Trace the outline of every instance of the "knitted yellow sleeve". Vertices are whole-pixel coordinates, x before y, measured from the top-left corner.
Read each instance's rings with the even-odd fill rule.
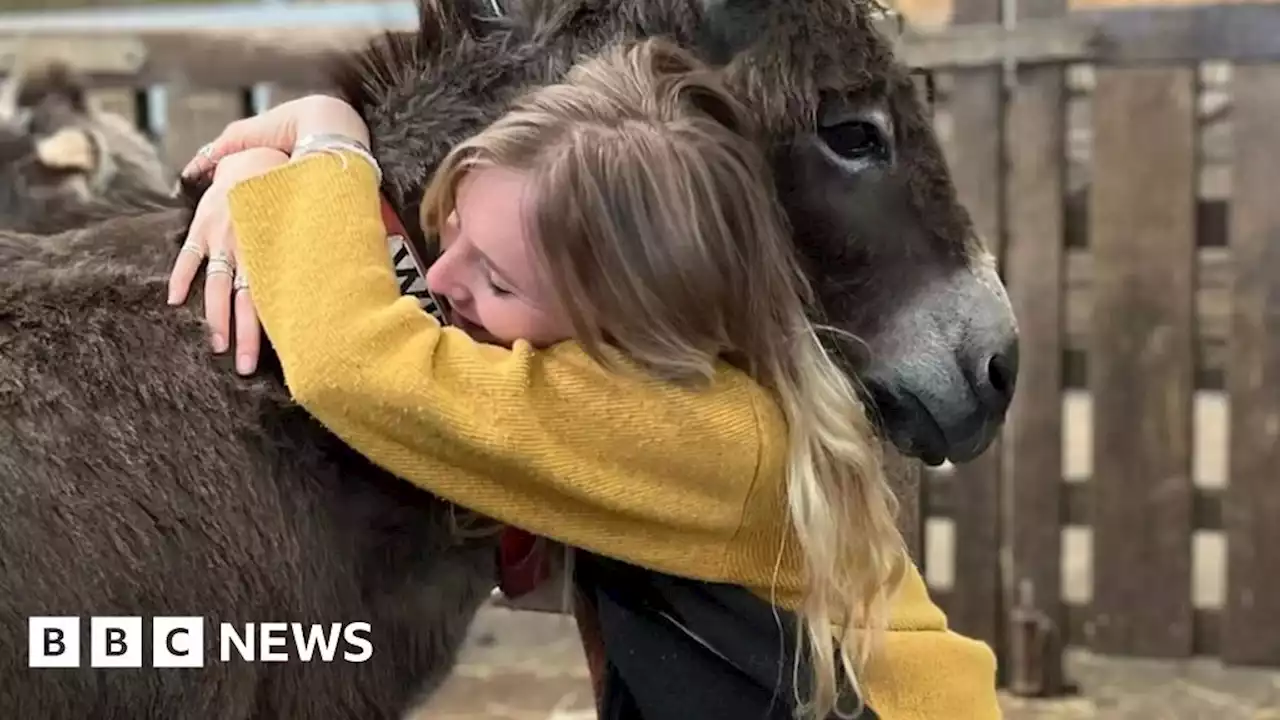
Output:
[[[735,581],[725,566],[726,547],[740,526],[746,497],[759,472],[781,483],[782,461],[761,469],[761,438],[757,405],[772,402],[759,385],[726,365],[708,388],[683,388],[634,373],[606,371],[573,342],[540,351],[521,341],[511,349],[477,343],[456,328],[444,328],[399,292],[388,256],[372,168],[355,156],[316,155],[239,184],[230,195],[233,223],[258,315],[280,359],[288,386],[298,402],[347,444],[387,470],[460,505],[541,535],[646,567],[705,580]],[[768,437],[785,438],[785,427],[767,427]]]

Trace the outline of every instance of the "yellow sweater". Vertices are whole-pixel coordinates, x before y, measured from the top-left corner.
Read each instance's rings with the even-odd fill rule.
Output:
[[[801,565],[795,553],[778,554],[789,535],[784,491],[786,425],[780,410],[764,389],[726,364],[707,389],[689,390],[633,373],[609,373],[571,342],[540,350],[520,341],[510,349],[477,343],[455,328],[442,327],[409,297],[401,297],[388,256],[372,168],[354,156],[316,155],[249,180],[231,190],[230,204],[237,240],[262,325],[278,354],[289,390],[300,404],[347,444],[389,471],[463,507],[563,543],[658,571],[701,580],[737,584],[793,609],[801,594]],[[951,632],[914,567],[895,600],[889,637],[865,677],[868,702],[884,720],[983,720],[1000,717],[995,691],[995,658],[987,646]]]

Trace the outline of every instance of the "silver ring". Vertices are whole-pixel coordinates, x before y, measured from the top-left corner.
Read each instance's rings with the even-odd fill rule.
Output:
[[[210,251],[208,257],[208,261],[210,265],[217,263],[225,266],[230,270],[234,270],[235,266],[234,259],[230,254],[223,250],[219,249]]]
[[[249,284],[246,274],[242,273],[236,273],[233,280],[233,292],[237,292],[249,289]]]
[[[198,149],[197,154],[204,157],[212,162],[214,144],[209,142]]]
[[[216,274],[225,274],[234,277],[234,267],[230,262],[222,258],[210,258],[207,265],[206,272],[206,276],[210,276]]]
[[[194,254],[199,259],[204,259],[205,255],[204,249],[197,243],[193,241],[187,241],[180,247],[180,252],[188,252]]]

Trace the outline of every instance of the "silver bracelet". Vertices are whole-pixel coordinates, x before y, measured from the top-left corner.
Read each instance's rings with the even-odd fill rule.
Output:
[[[296,143],[291,154],[291,159],[297,159],[311,153],[322,152],[337,153],[342,150],[355,154],[363,159],[371,166],[375,173],[378,185],[382,183],[383,174],[379,164],[368,148],[361,142],[351,137],[339,134],[312,134],[304,137]]]

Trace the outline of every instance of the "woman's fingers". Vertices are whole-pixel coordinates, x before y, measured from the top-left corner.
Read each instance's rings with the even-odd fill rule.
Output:
[[[291,114],[280,112],[286,105],[281,105],[265,113],[231,122],[212,142],[202,147],[182,171],[184,178],[198,177],[212,171],[223,158],[252,148],[269,148],[288,153],[294,142],[294,120]]]
[[[248,287],[243,275],[238,275],[236,283],[238,287],[234,291],[234,306],[236,370],[243,375],[250,375],[256,370],[260,351],[260,326]]]
[[[233,254],[219,249],[211,250],[205,274],[205,295],[204,300],[205,316],[211,332],[211,340],[215,354],[224,352],[229,348],[232,286],[235,269]],[[224,238],[227,231],[221,230]]]
[[[212,172],[221,159],[242,149],[254,135],[252,126],[246,129],[245,124],[261,119],[257,116],[231,122],[214,140],[199,148],[196,154],[182,170],[181,175],[187,178],[197,177]]]
[[[186,301],[192,283],[206,254],[205,244],[201,239],[197,226],[198,216],[193,222],[187,240],[183,245],[172,267],[168,283],[168,304],[173,305],[181,305]]]
[[[334,112],[328,107],[335,104],[341,107],[348,107],[340,100],[324,95],[312,95],[283,103],[257,115],[233,121],[213,141],[202,147],[182,171],[184,177],[196,177],[211,172],[223,158],[247,150],[258,148],[267,148],[289,154],[297,140],[297,128],[300,116],[319,112],[323,115]]]
[[[216,203],[204,202],[203,198],[196,208],[185,240],[172,267],[168,283],[168,304],[173,305],[181,305],[185,302],[190,292],[191,285],[209,252],[212,237],[211,226],[216,224],[217,208]],[[211,189],[208,194],[214,193],[217,189]]]
[[[292,152],[301,132],[308,134],[340,134],[369,145],[369,131],[358,112],[344,101],[336,97],[321,94],[308,96],[283,103],[263,113],[232,122],[210,143],[202,147],[181,173],[185,178],[197,177],[211,172],[223,158],[247,150],[258,148],[268,148],[288,154]]]
[[[243,181],[286,163],[289,155],[270,148],[252,147],[229,156],[216,169],[214,181],[197,206],[188,235],[188,242],[193,249],[208,248],[205,268],[204,315],[209,328],[211,345],[215,353],[226,352],[235,340],[237,370],[243,374],[252,374],[256,369],[261,343],[259,322],[243,275],[239,274],[234,235],[227,197],[230,188]],[[184,297],[200,264],[200,256],[195,252],[180,252],[193,258],[178,258],[170,279],[170,297]]]

